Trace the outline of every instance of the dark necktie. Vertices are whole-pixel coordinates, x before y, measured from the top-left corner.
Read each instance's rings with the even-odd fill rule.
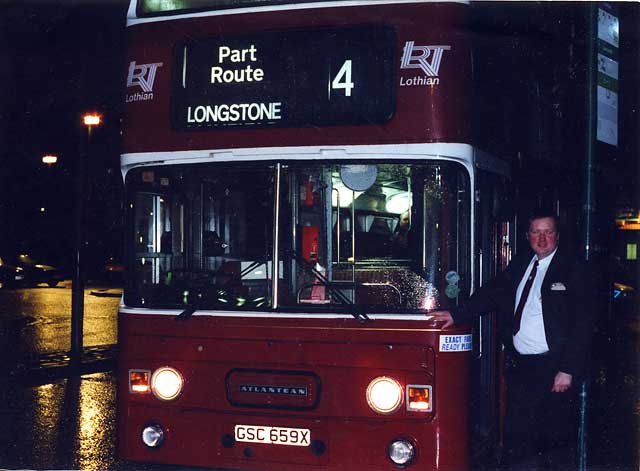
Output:
[[[515,336],[520,329],[521,321],[524,307],[527,301],[529,294],[537,273],[538,260],[536,260],[531,271],[523,289],[519,302],[516,309],[515,314],[513,328],[513,335]]]

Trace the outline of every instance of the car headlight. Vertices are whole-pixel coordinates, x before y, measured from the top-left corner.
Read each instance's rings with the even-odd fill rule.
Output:
[[[155,370],[151,378],[151,389],[154,395],[159,399],[166,401],[173,400],[179,396],[183,388],[184,382],[182,376],[176,369],[169,367],[163,367]]]
[[[371,409],[380,414],[386,415],[394,413],[400,408],[403,399],[402,388],[398,382],[392,378],[383,376],[373,379],[369,384],[366,391],[366,399]]]

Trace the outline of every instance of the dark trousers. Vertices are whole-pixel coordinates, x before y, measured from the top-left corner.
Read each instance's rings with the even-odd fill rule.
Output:
[[[575,451],[577,431],[577,383],[574,381],[570,389],[563,393],[551,392],[555,376],[558,371],[557,362],[552,355],[525,355],[513,354],[508,356],[505,374],[507,385],[507,397],[503,456],[505,469],[533,471],[538,469],[553,470],[571,470],[576,468],[575,459]]]

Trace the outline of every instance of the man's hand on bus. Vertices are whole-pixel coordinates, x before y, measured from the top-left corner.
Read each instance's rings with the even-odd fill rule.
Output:
[[[444,322],[442,328],[444,329],[454,324],[454,321],[450,311],[444,310],[438,311],[432,311],[427,314],[433,317],[434,320],[440,322]]]
[[[572,375],[559,371],[556,375],[554,379],[554,383],[551,392],[565,392],[571,387],[572,383]]]

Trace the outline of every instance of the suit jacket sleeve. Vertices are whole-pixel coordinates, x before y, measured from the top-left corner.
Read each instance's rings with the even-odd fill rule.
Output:
[[[476,290],[468,300],[452,310],[451,313],[455,324],[463,323],[467,323],[480,316],[499,309],[506,302],[508,303],[513,297],[512,289],[515,267],[518,263],[514,261],[506,270],[500,273],[493,279]]]
[[[570,272],[568,280],[572,295],[569,299],[570,323],[564,348],[561,353],[559,370],[574,375],[580,375],[584,374],[589,357],[592,338],[595,313],[595,301],[592,296],[595,291],[595,284],[591,269],[584,263],[575,263]]]

